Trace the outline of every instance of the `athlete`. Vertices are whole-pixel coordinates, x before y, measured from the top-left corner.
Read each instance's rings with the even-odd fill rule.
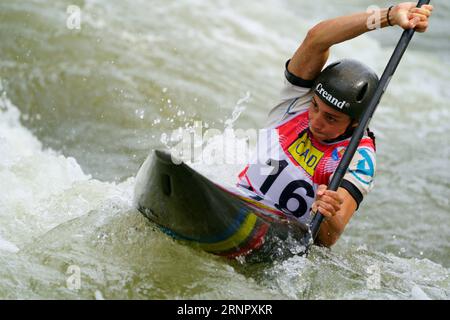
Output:
[[[271,110],[266,134],[259,136],[255,159],[240,173],[238,186],[256,200],[295,216],[302,222],[309,223],[313,215],[318,211],[326,218],[322,222],[315,244],[331,247],[338,239],[345,227],[364,198],[372,188],[376,166],[375,145],[374,135],[368,130],[360,143],[342,183],[337,191],[326,190],[328,185],[350,140],[351,136],[371,98],[377,86],[379,80],[375,72],[358,61],[347,59],[331,63],[322,71],[328,59],[331,46],[351,39],[375,29],[367,22],[374,18],[374,13],[361,12],[321,22],[309,30],[305,38],[293,56],[286,64],[285,74],[286,78],[285,85],[281,93],[281,102]],[[424,5],[420,8],[416,8],[416,3],[406,2],[379,10],[379,29],[396,25],[404,29],[414,28],[417,32],[426,32],[428,25],[428,20],[434,8],[430,5]]]

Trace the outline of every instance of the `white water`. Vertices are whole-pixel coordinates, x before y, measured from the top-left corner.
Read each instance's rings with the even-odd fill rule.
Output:
[[[308,259],[296,257],[262,270],[229,262],[177,243],[158,231],[135,210],[131,205],[135,173],[150,149],[162,146],[159,136],[170,137],[173,130],[192,126],[198,119],[221,132],[226,128],[260,128],[276,99],[281,83],[284,63],[312,23],[335,13],[364,8],[360,2],[317,2],[313,5],[300,5],[291,1],[240,2],[236,1],[141,2],[134,6],[100,1],[87,1],[84,7],[84,30],[76,36],[65,29],[65,6],[43,1],[0,3],[0,12],[6,16],[0,21],[1,45],[0,133],[0,298],[67,298],[108,299],[114,298],[211,299],[251,298],[272,299],[338,298],[385,299],[449,299],[450,226],[448,222],[449,166],[449,60],[444,50],[449,38],[446,17],[442,13],[430,35],[416,35],[370,125],[377,135],[379,169],[374,190],[367,198],[340,241],[331,251],[316,247]],[[380,74],[400,33],[390,29],[384,36],[374,34],[334,47],[332,59],[351,56],[363,60]],[[241,166],[212,166],[197,167],[217,181],[231,184]],[[218,135],[208,145],[204,154],[219,159],[233,156],[223,152],[223,141],[231,144],[234,137]],[[70,289],[68,283],[70,266],[79,266],[81,273],[81,289]],[[236,147],[237,154],[245,152],[245,143]],[[435,50],[422,50],[424,41]]]

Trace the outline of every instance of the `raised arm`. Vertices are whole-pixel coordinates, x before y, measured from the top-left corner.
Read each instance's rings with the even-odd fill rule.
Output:
[[[324,21],[318,24],[311,29],[289,63],[288,70],[296,76],[306,80],[314,80],[321,71],[328,58],[330,47],[335,44],[345,41],[372,30],[369,22],[373,21],[371,14],[363,12]],[[336,191],[327,190],[327,185],[320,185],[316,193],[316,198],[312,206],[312,212],[319,211],[325,218],[321,225],[316,242],[327,247],[332,246],[339,238],[357,208],[356,200],[345,188],[340,188]],[[425,32],[428,26],[428,18],[434,8],[430,5],[425,5],[420,8],[416,8],[416,3],[410,2],[405,2],[388,9],[379,9],[379,27],[383,28],[389,25],[397,25],[404,29],[415,28],[417,32]]]
[[[392,25],[397,25],[405,29],[415,28],[417,32],[425,32],[428,26],[428,18],[434,8],[430,5],[425,5],[420,8],[416,8],[416,3],[412,2],[405,2],[392,7],[390,11],[388,8],[379,9],[379,12],[363,12],[335,18],[321,22],[309,30],[305,38],[293,56],[288,66],[288,70],[293,74],[305,80],[314,80],[321,71],[327,60],[329,55],[329,51],[331,46],[354,38],[362,34],[376,29],[377,25],[373,23],[378,15],[379,21],[378,27],[382,28]],[[389,12],[389,23],[388,20],[388,10]]]

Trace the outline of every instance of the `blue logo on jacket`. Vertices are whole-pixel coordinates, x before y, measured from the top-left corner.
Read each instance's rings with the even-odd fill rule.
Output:
[[[370,149],[362,148],[357,150],[356,156],[358,157],[358,161],[356,166],[356,170],[352,169],[350,171],[355,178],[359,181],[363,183],[368,185],[372,182],[375,170],[374,162],[373,161]]]

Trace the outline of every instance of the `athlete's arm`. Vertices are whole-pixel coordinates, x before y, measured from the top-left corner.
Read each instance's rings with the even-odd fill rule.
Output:
[[[351,194],[345,188],[339,188],[338,191],[334,191],[326,190],[326,185],[321,185],[318,189],[316,199],[312,207],[313,212],[319,211],[325,218],[322,222],[316,239],[316,243],[330,248],[338,240],[357,208],[357,203]]]
[[[329,50],[331,46],[349,40],[369,31],[376,30],[368,27],[372,26],[367,22],[373,20],[374,16],[373,12],[363,12],[355,14],[339,17],[321,22],[309,30],[305,38],[293,56],[287,68],[292,74],[305,80],[314,80],[321,71],[327,60],[329,55]],[[412,2],[407,2],[396,5],[389,12],[390,21],[392,25],[398,25],[405,29],[415,28],[419,32],[425,32],[428,26],[428,18],[431,14],[433,7],[430,5],[425,5],[420,8],[416,8],[416,3]],[[387,16],[388,8],[379,9],[380,27],[383,28],[389,26]]]

